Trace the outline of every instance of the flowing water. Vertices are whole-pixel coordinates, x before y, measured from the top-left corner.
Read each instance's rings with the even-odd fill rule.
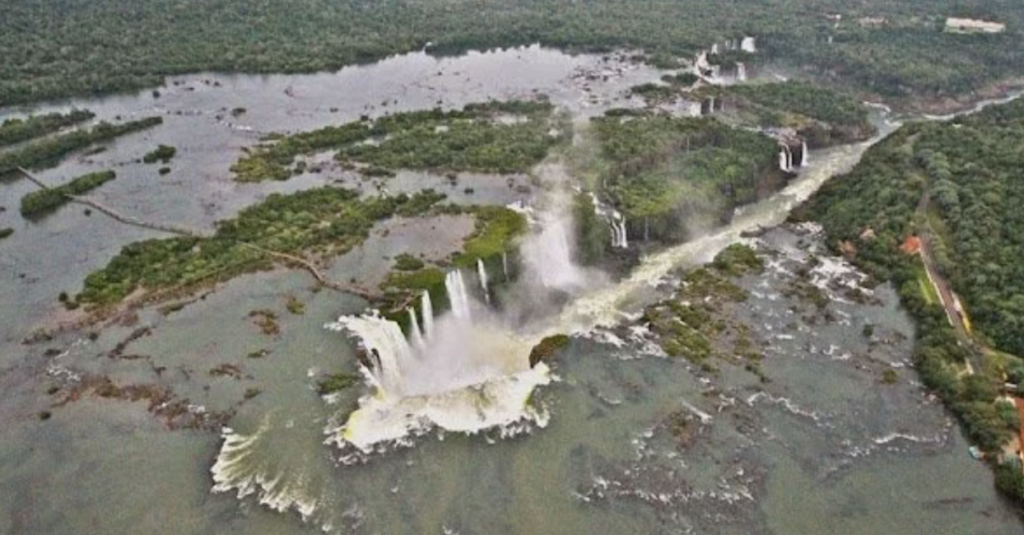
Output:
[[[740,281],[752,296],[746,307],[729,312],[766,343],[764,385],[740,367],[723,363],[716,375],[662,355],[634,319],[644,304],[665,296],[674,268],[703,263],[749,228],[775,225],[830,176],[854,165],[868,144],[819,151],[782,192],[738,211],[732,223],[695,241],[649,255],[629,277],[616,283],[572,275],[567,227],[556,210],[506,184],[527,184],[528,177],[462,176],[457,191],[430,174],[402,173],[386,185],[391,190],[438,187],[460,202],[537,201],[537,265],[551,264],[551,287],[571,290],[563,307],[541,311],[527,330],[485,305],[496,273],[451,271],[446,282],[452,311],[436,315],[428,294],[421,296],[411,343],[394,324],[367,313],[360,298],[312,289],[305,273],[276,271],[246,275],[172,315],[143,310],[136,325],[108,326],[93,338],[76,331],[32,347],[18,343],[39,322],[55,314],[57,293],[77,290],[83,278],[131,241],[155,236],[67,207],[38,222],[22,221],[13,208],[31,185],[21,180],[0,188],[0,226],[14,226],[17,234],[0,244],[0,420],[6,424],[0,453],[0,533],[576,533],[1020,533],[1020,523],[995,495],[987,468],[969,459],[962,437],[937,403],[922,392],[906,362],[913,333],[890,288],[878,288],[873,304],[853,304],[835,292],[830,321],[811,325],[804,305],[779,292],[818,239],[804,231],[773,231],[757,242],[772,259],[765,275]],[[164,126],[113,142],[101,155],[75,158],[42,174],[47,181],[114,166],[120,176],[98,193],[137,215],[206,227],[267,195],[336,182],[363,188],[361,180],[337,168],[272,184],[231,183],[228,167],[263,131],[303,130],[385,112],[529,95],[536,89],[578,117],[628,102],[624,89],[660,77],[656,70],[594,56],[571,56],[535,47],[441,59],[415,53],[330,74],[283,76],[198,75],[175,78],[156,100],[149,92],[40,107],[38,112],[78,105],[92,109],[103,119],[165,114]],[[229,413],[224,430],[168,430],[142,400],[134,403],[91,396],[55,409],[47,387],[86,374],[101,374],[120,384],[152,384],[171,389],[193,415]],[[335,270],[367,277],[384,269],[395,253],[423,247],[417,228],[375,236],[336,263]],[[576,333],[568,351],[555,365],[529,368],[525,358],[536,339],[550,332]],[[179,147],[170,176],[162,177],[136,160],[159,142]],[[363,374],[367,383],[324,398],[315,392],[319,378],[340,371]],[[839,260],[828,260],[814,277],[826,290],[856,281],[858,275]],[[278,311],[281,334],[264,336],[247,315],[258,308]],[[379,364],[370,370],[357,367],[356,343]],[[900,371],[897,385],[881,385],[877,373],[889,367]],[[302,315],[286,312],[284,295],[305,303]],[[871,340],[861,335],[865,323],[879,327]],[[240,105],[249,110],[236,119],[224,112]],[[29,111],[0,109],[0,119]]]

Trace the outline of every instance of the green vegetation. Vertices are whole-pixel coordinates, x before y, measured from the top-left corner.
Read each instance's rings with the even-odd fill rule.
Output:
[[[353,374],[339,373],[331,374],[318,381],[317,386],[317,393],[322,396],[333,394],[359,383],[359,377]]]
[[[485,260],[497,257],[511,249],[515,239],[526,231],[528,225],[525,217],[521,214],[505,207],[493,206],[475,206],[467,209],[476,216],[475,228],[473,233],[467,238],[463,246],[463,251],[454,257],[453,264],[457,267],[474,267],[479,259]]]
[[[583,265],[594,265],[600,260],[609,248],[610,240],[609,224],[596,214],[591,196],[585,192],[581,192],[574,197],[573,210],[573,219],[575,226],[577,262]]]
[[[207,238],[183,237],[147,240],[128,245],[104,268],[88,276],[77,301],[90,304],[109,304],[117,302],[136,290],[150,291],[192,286],[208,280],[224,280],[240,273],[271,267],[274,258],[246,244],[281,253],[312,253],[327,257],[342,254],[365,239],[374,223],[397,214],[409,216],[421,215],[444,196],[430,190],[407,196],[360,198],[357,191],[324,187],[288,195],[273,194],[260,204],[243,209],[235,219],[219,222],[215,235]]]
[[[867,139],[877,131],[868,119],[868,110],[861,102],[845,94],[808,83],[791,82],[750,85],[734,85],[725,90],[725,95],[739,100],[738,107],[751,109],[756,116],[754,123],[760,126],[787,127],[795,129],[801,136],[805,137],[812,148]]]
[[[65,184],[48,189],[43,189],[29,193],[21,199],[20,211],[23,216],[31,216],[51,211],[72,200],[70,196],[81,195],[90,191],[109,181],[114,180],[116,176],[112,170],[87,174],[76,178]]]
[[[422,260],[408,253],[402,253],[394,257],[394,269],[403,272],[414,272],[418,270],[422,270],[424,264]]]
[[[761,273],[764,268],[764,262],[755,252],[751,247],[738,243],[730,245],[719,253],[715,257],[711,265],[719,271],[733,277],[737,277],[748,272]]]
[[[176,155],[176,148],[174,147],[163,145],[161,144],[154,150],[144,155],[143,162],[147,164],[152,164],[158,162],[158,161],[166,164]]]
[[[548,133],[554,126],[551,121],[552,105],[543,101],[515,101],[468,105],[462,110],[446,112],[439,109],[394,114],[372,121],[358,121],[288,136],[272,136],[243,156],[232,168],[239,181],[285,180],[304,169],[301,162],[291,169],[296,157],[324,151],[335,151],[338,160],[368,176],[392,176],[395,169],[414,169],[450,172],[467,171],[510,173],[526,171],[546,156],[548,151],[560,139]]]
[[[557,334],[543,338],[531,351],[529,357],[530,368],[532,368],[542,361],[550,361],[555,355],[569,346],[571,340],[566,334]]]
[[[0,153],[0,176],[14,172],[20,167],[35,169],[55,165],[64,157],[77,150],[124,135],[162,124],[162,117],[151,117],[144,119],[119,124],[101,123],[89,130],[79,130],[37,141],[12,151]]]
[[[866,107],[855,99],[835,91],[804,82],[789,81],[789,82],[748,85],[743,84],[732,86],[728,89],[729,93],[734,94],[766,107],[804,116],[835,125],[857,127],[867,123],[868,111]],[[767,126],[788,126],[783,124]]]
[[[271,310],[267,309],[254,310],[249,313],[248,317],[252,319],[254,324],[259,327],[262,333],[268,336],[276,336],[280,334],[280,326],[277,314]]]
[[[448,214],[459,213],[473,214],[475,218],[475,230],[464,240],[462,252],[455,254],[449,267],[475,269],[478,260],[483,261],[491,272],[497,272],[503,269],[502,256],[513,252],[516,240],[527,230],[527,222],[521,214],[501,206],[461,206],[448,204],[436,208],[435,212]],[[396,266],[379,286],[383,293],[380,309],[388,317],[406,328],[408,319],[404,309],[416,297],[424,291],[429,292],[436,312],[449,307],[445,285],[446,270],[430,265],[417,258],[400,254],[396,259]]]
[[[59,97],[129,90],[161,84],[163,76],[188,72],[311,72],[380,59],[398,53],[419,50],[431,41],[434,54],[451,54],[469,50],[537,43],[574,50],[603,51],[621,47],[646,49],[654,63],[671,66],[677,56],[688,56],[715,41],[747,34],[757,36],[761,55],[837,77],[839,82],[889,96],[963,94],[1000,78],[1020,74],[1024,51],[1020,46],[1024,8],[1018,0],[976,2],[908,0],[899,2],[822,0],[811,7],[801,2],[732,2],[727,4],[694,0],[652,0],[639,9],[635,3],[621,0],[598,0],[582,3],[525,0],[513,3],[486,0],[456,4],[434,0],[415,2],[349,2],[325,4],[314,0],[241,2],[221,0],[147,0],[127,4],[119,0],[61,1],[57,4],[15,3],[5,6],[0,30],[0,106]],[[970,16],[1007,23],[1006,33],[993,35],[956,35],[941,31],[946,16]],[[883,24],[863,25],[856,22],[867,15],[885,20]],[[837,28],[825,13],[843,15]]]
[[[7,238],[14,234],[14,229],[9,227],[4,227],[6,228],[0,228],[0,240],[6,239]]]
[[[683,283],[671,298],[647,307],[642,320],[650,325],[650,329],[658,338],[658,343],[669,356],[682,357],[710,369],[709,359],[715,355],[714,340],[722,335],[727,327],[715,317],[725,303],[746,301],[747,293],[729,280],[749,272],[760,272],[763,268],[762,262],[747,245],[733,244],[716,256],[713,262],[706,267],[687,272],[683,278]],[[747,357],[755,354],[751,342],[744,336],[735,339],[736,353]],[[758,367],[748,363],[751,372],[766,380]]]
[[[9,119],[0,124],[0,147],[11,145],[56,132],[66,127],[90,120],[95,116],[91,111],[76,109],[66,114],[54,113],[37,116],[30,116],[25,119]]]
[[[689,89],[693,83],[692,72],[678,75],[666,75],[663,79],[668,85],[649,83],[632,88],[632,93],[644,97],[650,107],[680,99],[698,101],[712,97],[726,104],[726,121],[756,128],[790,128],[806,140],[812,148],[864,140],[874,134],[876,129],[868,120],[868,109],[863,103],[847,94],[807,82],[791,81],[774,83],[742,84],[725,87],[702,87],[695,90]]]
[[[286,303],[286,308],[291,314],[296,315],[300,315],[304,314],[305,310],[305,305],[303,302],[293,295],[288,295]]]
[[[821,221],[828,234],[829,244],[838,248],[841,242],[855,262],[879,280],[892,280],[900,292],[902,303],[918,322],[918,332],[913,359],[923,382],[943,400],[959,418],[968,437],[994,459],[1019,425],[1009,414],[1004,403],[995,401],[1006,372],[1024,368],[1018,357],[961,345],[936,299],[922,288],[919,256],[903,254],[898,247],[908,235],[925,232],[934,243],[932,248],[937,267],[950,281],[971,314],[977,339],[1019,355],[1024,353],[1024,302],[1020,297],[1024,288],[1024,270],[1016,260],[1024,251],[1024,221],[1019,214],[1024,192],[1018,173],[1024,164],[1020,141],[1024,135],[1024,102],[1018,101],[946,123],[921,123],[907,125],[868,151],[854,170],[827,183],[797,215]],[[1011,492],[1003,467],[998,469],[999,489],[1020,500],[1022,494]],[[938,209],[930,215],[917,210],[925,194]],[[975,375],[963,374],[965,360],[972,359]],[[867,227],[874,230],[874,238],[860,238]],[[946,228],[940,234],[931,227],[939,221]]]
[[[602,194],[610,198],[629,223],[632,235],[668,241],[681,241],[688,237],[688,223],[695,220],[714,221],[728,218],[735,206],[755,200],[766,185],[780,180],[777,164],[778,144],[766,135],[728,126],[711,118],[674,118],[660,115],[646,114],[623,118],[615,114],[595,119],[593,125],[602,149],[601,156],[606,163],[601,173]]]

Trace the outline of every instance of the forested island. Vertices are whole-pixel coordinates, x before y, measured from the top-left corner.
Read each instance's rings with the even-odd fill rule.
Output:
[[[90,129],[78,129],[52,137],[43,138],[5,152],[0,153],[0,177],[13,173],[20,168],[36,169],[55,166],[66,156],[76,151],[131,133],[151,128],[164,122],[161,117],[156,116],[143,119],[114,124],[102,122]]]
[[[446,112],[440,109],[392,114],[373,121],[368,119],[291,135],[270,135],[262,144],[247,152],[232,168],[238,181],[285,180],[308,169],[306,162],[301,161],[290,168],[297,157],[333,150],[337,161],[368,176],[391,176],[398,168],[450,172],[472,171],[501,173],[526,172],[546,156],[550,148],[561,140],[553,117],[554,107],[546,101],[510,101],[469,105],[465,109]]]
[[[0,148],[59,131],[64,128],[78,124],[92,119],[95,115],[87,110],[73,110],[67,114],[57,113],[52,113],[39,116],[30,116],[25,119],[9,119],[0,124]]]

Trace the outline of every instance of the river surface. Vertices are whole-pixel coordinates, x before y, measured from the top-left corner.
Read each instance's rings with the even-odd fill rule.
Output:
[[[575,334],[569,351],[554,364],[557,381],[534,392],[547,417],[543,424],[464,435],[433,431],[380,455],[355,459],[326,443],[325,429],[355,408],[363,387],[350,388],[328,404],[314,392],[322,372],[357,371],[351,342],[323,324],[364,309],[361,298],[312,289],[308,274],[280,270],[243,276],[172,315],[144,310],[135,325],[109,326],[92,339],[84,332],[67,332],[46,343],[23,345],[21,339],[59,312],[58,293],[79,291],[83,278],[131,242],[161,234],[119,225],[70,205],[39,221],[24,221],[17,213],[18,200],[34,187],[23,179],[0,185],[0,227],[15,227],[15,235],[0,243],[0,458],[0,533],[429,533],[1021,533],[1021,524],[995,494],[987,467],[968,458],[965,441],[938,403],[922,391],[908,365],[913,329],[890,288],[879,287],[871,304],[855,304],[834,294],[829,321],[812,323],[810,305],[779,294],[819,239],[809,230],[774,230],[755,243],[770,262],[766,273],[740,280],[752,299],[727,313],[765,343],[765,385],[738,366],[722,364],[717,375],[660,355],[634,321],[642,306],[672,290],[675,267],[699,265],[752,227],[775,225],[828,178],[853,166],[870,143],[815,152],[812,164],[778,194],[741,210],[732,224],[693,242],[651,255],[624,281],[601,284],[568,303],[546,328]],[[160,91],[0,111],[0,118],[80,106],[106,119],[163,115],[164,125],[111,142],[100,155],[75,157],[39,175],[54,184],[87,171],[115,168],[119,178],[96,191],[98,196],[136,216],[206,228],[268,195],[333,183],[372,188],[336,167],[269,185],[231,182],[229,166],[264,133],[301,131],[383,113],[543,94],[579,119],[628,102],[627,87],[657,79],[661,72],[614,57],[573,56],[534,47],[440,59],[416,53],[329,74],[256,76],[194,75],[173,78]],[[90,395],[56,409],[48,388],[87,374],[110,377],[116,384],[153,384],[170,389],[195,415],[227,413],[229,430],[169,429],[140,402],[109,400]],[[458,201],[501,203],[529,199],[529,177],[462,176],[456,189],[439,176],[403,172],[388,189],[440,188]],[[374,274],[397,252],[425,247],[421,229],[409,228],[375,236],[335,264],[335,273]],[[136,161],[160,142],[179,148],[168,176]],[[816,279],[826,288],[858,280],[850,267],[830,258]],[[225,451],[223,435],[231,438],[232,455],[242,458],[215,491],[211,467]],[[280,317],[281,335],[265,337],[247,316],[254,309],[273,309]],[[121,352],[139,358],[112,358],[112,351],[141,326],[152,328]],[[434,222],[445,227],[444,243],[470,231],[465,222]],[[670,430],[681,417],[694,435],[683,444]],[[302,315],[285,311],[285,295],[306,303]],[[900,372],[896,385],[883,385],[878,375],[889,367]],[[237,367],[237,374],[210,373],[226,364]],[[870,339],[862,334],[865,323],[879,327]]]

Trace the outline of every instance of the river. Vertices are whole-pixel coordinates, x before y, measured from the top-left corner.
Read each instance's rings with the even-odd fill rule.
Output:
[[[550,331],[575,332],[571,347],[555,366],[556,381],[533,394],[546,419],[512,430],[493,429],[469,436],[433,430],[383,454],[356,459],[326,442],[325,430],[356,408],[362,388],[350,388],[328,404],[315,393],[315,378],[325,371],[356,371],[352,343],[323,325],[366,305],[356,297],[312,289],[307,273],[278,271],[246,275],[173,315],[144,310],[137,324],[105,327],[93,341],[83,332],[66,332],[50,342],[28,346],[19,341],[58,311],[57,293],[78,291],[85,275],[105,264],[123,245],[158,233],[124,227],[70,205],[38,222],[22,221],[16,203],[33,186],[23,179],[0,187],[0,224],[17,232],[0,246],[0,420],[6,424],[0,452],[0,533],[463,533],[1020,533],[1020,523],[995,494],[988,469],[968,458],[963,438],[938,404],[921,390],[907,364],[913,329],[889,288],[880,287],[876,305],[833,302],[835,322],[811,327],[789,312],[801,304],[777,293],[817,238],[776,230],[758,242],[763,250],[778,252],[765,275],[740,281],[753,297],[748,306],[729,313],[771,344],[763,368],[773,382],[761,386],[741,369],[724,365],[718,376],[657,354],[638,329],[624,330],[642,306],[661,295],[674,267],[700,264],[752,227],[775,225],[828,178],[853,166],[871,142],[815,152],[812,164],[782,191],[739,212],[732,224],[691,242],[650,256],[624,281],[606,283],[581,294],[551,319]],[[50,181],[111,167],[119,174],[99,195],[133,214],[205,228],[268,195],[337,182],[357,187],[361,181],[337,168],[268,185],[231,182],[228,168],[263,132],[305,130],[380,113],[543,93],[579,119],[628,102],[626,88],[659,78],[658,70],[624,61],[529,47],[442,59],[416,53],[327,74],[254,76],[203,74],[172,78],[157,99],[151,92],[49,104],[32,109],[0,110],[0,117],[86,106],[103,119],[164,115],[165,125],[112,142],[101,155],[74,158],[40,175]],[[168,429],[145,405],[90,396],[56,409],[47,388],[73,374],[104,374],[120,384],[143,383],[168,387],[198,413],[229,411],[230,441],[226,449],[221,432]],[[497,176],[466,176],[452,189],[443,177],[404,172],[395,183],[398,189],[424,185],[443,189],[458,201],[505,203],[528,198]],[[377,259],[417,245],[423,236],[412,230],[374,238],[336,264],[372,273]],[[179,148],[166,177],[136,160],[160,142]],[[280,310],[281,336],[264,337],[246,315],[260,308]],[[697,437],[683,449],[668,430],[678,414],[687,415]],[[210,467],[225,454],[241,459],[216,493]],[[110,351],[142,325],[153,330],[127,346],[138,359],[110,358]],[[881,365],[901,370],[897,385],[882,385],[876,378]],[[302,315],[284,313],[283,295],[294,295],[306,304]],[[874,344],[861,334],[864,323],[882,326]],[[209,373],[225,363],[239,366],[237,377]],[[856,277],[839,262],[824,278]]]

